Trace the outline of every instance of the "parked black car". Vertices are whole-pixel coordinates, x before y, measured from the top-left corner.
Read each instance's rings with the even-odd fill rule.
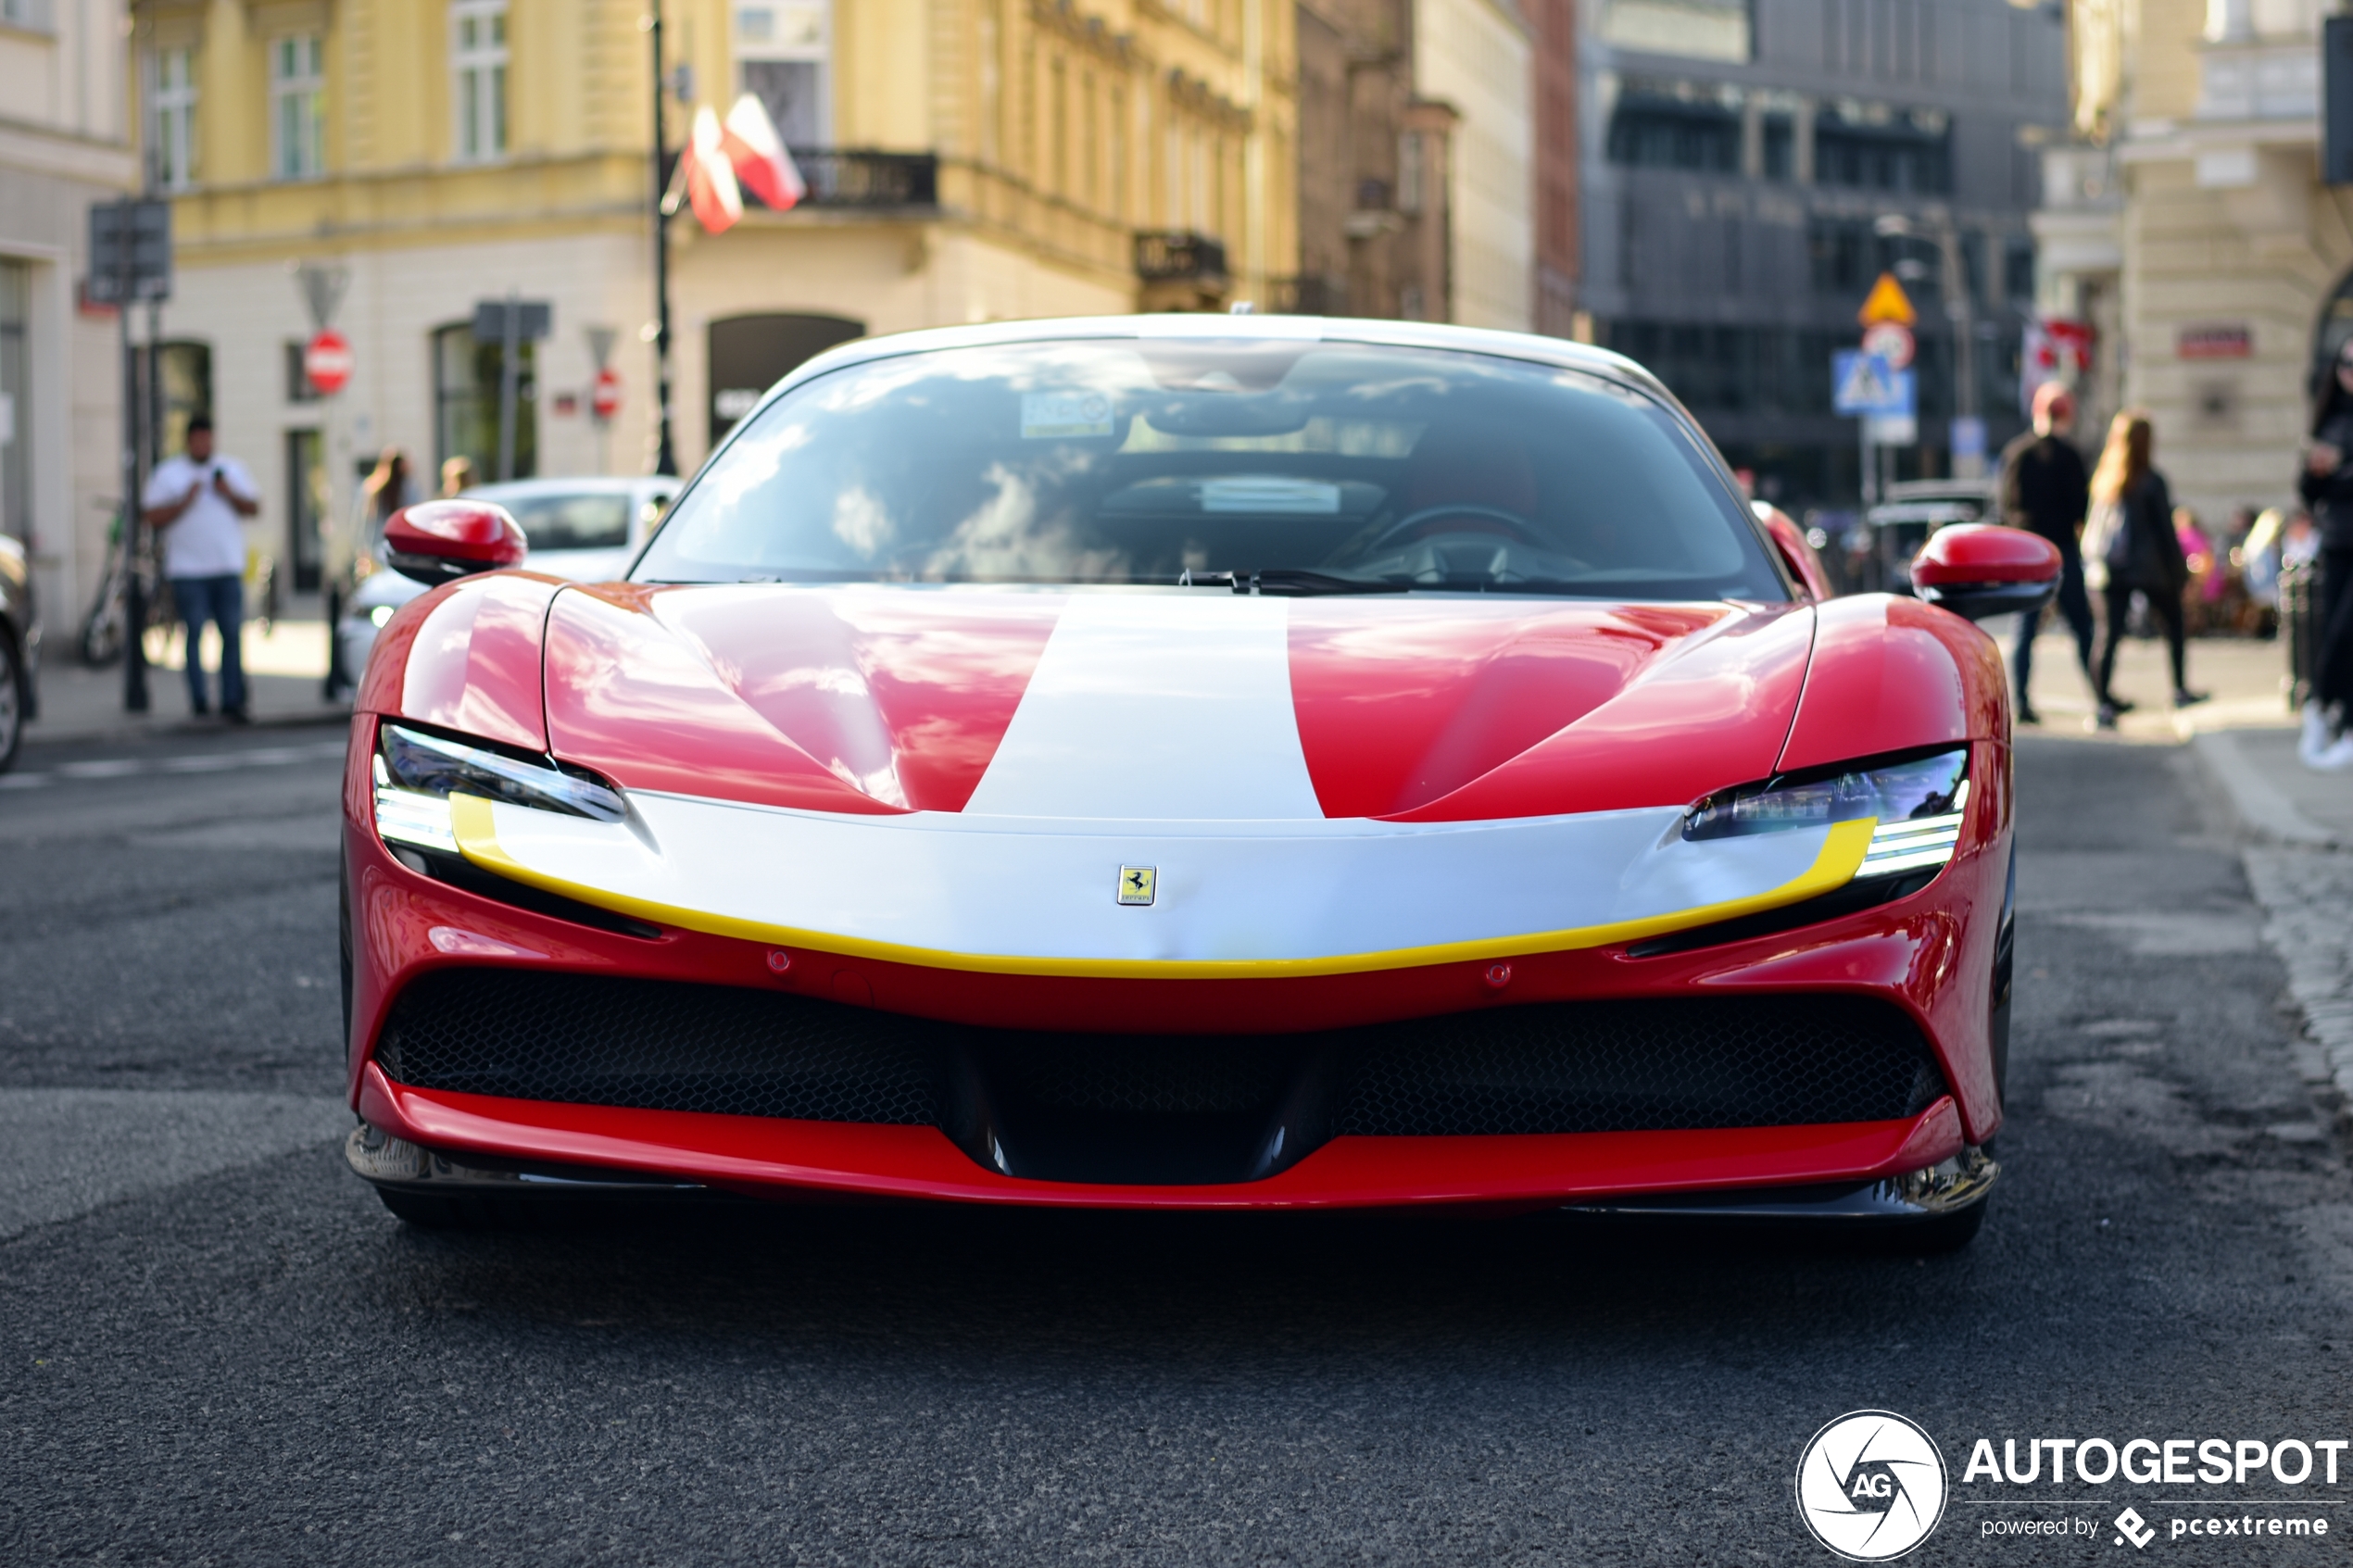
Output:
[[[21,743],[23,726],[37,712],[37,679],[40,634],[30,567],[22,546],[14,539],[0,533],[0,773],[12,766]]]

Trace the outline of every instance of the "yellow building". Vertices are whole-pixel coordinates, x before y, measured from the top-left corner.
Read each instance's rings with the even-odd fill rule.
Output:
[[[2158,459],[2178,497],[2211,526],[2234,508],[2292,502],[2313,369],[2353,332],[2353,198],[2319,180],[2320,6],[2316,0],[2071,0],[2074,134],[2044,154],[2044,207],[2035,215],[2042,310],[2088,322],[2096,333],[2088,402],[2102,420],[2122,403],[2149,408],[2158,436]]]
[[[132,38],[144,133],[174,195],[179,282],[166,321],[184,399],[209,403],[222,444],[265,480],[264,535],[307,587],[358,470],[388,443],[427,466],[463,454],[494,477],[500,350],[472,336],[476,303],[512,296],[550,306],[550,335],[527,349],[514,468],[538,473],[643,470],[653,455],[651,64],[646,0],[137,0]],[[789,213],[754,207],[727,233],[709,236],[685,214],[671,222],[674,438],[689,470],[755,394],[810,351],[845,336],[1003,318],[1224,306],[1295,271],[1292,7],[1281,0],[666,0],[664,144],[686,141],[692,107],[758,94],[796,152],[812,195]],[[296,264],[345,282],[333,324],[351,342],[357,370],[340,395],[319,400],[299,372],[299,345],[313,329]],[[603,343],[623,383],[623,408],[608,426],[592,418],[588,394]]]

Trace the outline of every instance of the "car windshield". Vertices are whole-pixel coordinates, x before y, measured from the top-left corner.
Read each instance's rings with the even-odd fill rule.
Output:
[[[531,552],[619,548],[628,545],[631,498],[626,492],[601,491],[580,493],[546,493],[494,498],[499,500],[522,528]]]
[[[1652,398],[1604,377],[1481,354],[1349,344],[1239,338],[1054,342],[940,350],[853,365],[812,379],[764,408],[683,496],[633,574],[641,581],[1201,583],[1263,577],[1266,592],[1444,590],[1687,598],[1787,596],[1737,498],[1684,425]]]

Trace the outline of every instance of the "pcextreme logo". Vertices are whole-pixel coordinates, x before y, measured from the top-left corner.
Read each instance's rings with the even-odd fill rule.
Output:
[[[1795,1480],[1797,1508],[1807,1528],[1826,1549],[1852,1562],[1886,1562],[1909,1552],[1934,1530],[1945,1509],[1948,1478],[1941,1453],[1926,1431],[1906,1418],[1890,1411],[1868,1410],[1845,1413],[1817,1431],[1801,1456]]]

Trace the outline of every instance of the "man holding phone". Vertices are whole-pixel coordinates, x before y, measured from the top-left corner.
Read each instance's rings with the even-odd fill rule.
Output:
[[[201,413],[188,421],[184,454],[165,460],[151,475],[143,496],[144,518],[162,540],[164,574],[170,582],[175,604],[186,628],[185,671],[193,712],[202,715],[209,710],[201,654],[201,633],[208,620],[219,628],[222,646],[220,673],[221,715],[234,724],[248,721],[240,646],[245,546],[241,521],[259,512],[258,492],[244,465],[214,452],[212,422]]]

